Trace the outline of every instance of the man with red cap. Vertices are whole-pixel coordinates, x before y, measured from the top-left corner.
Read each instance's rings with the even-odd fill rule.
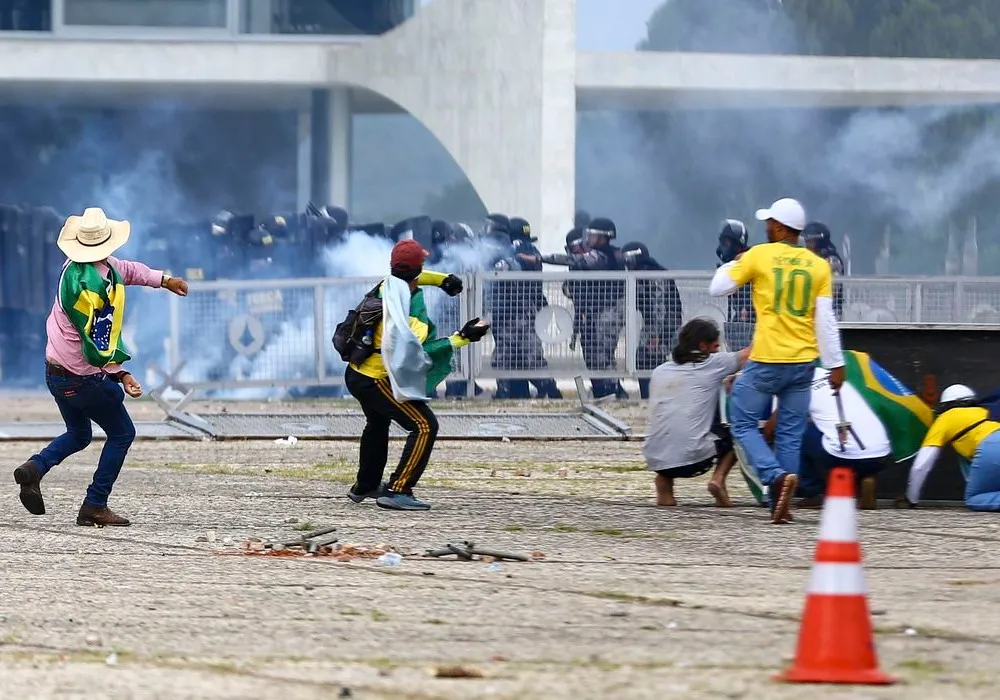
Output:
[[[398,510],[428,510],[430,505],[413,497],[413,489],[426,467],[437,435],[438,423],[426,397],[449,374],[454,350],[482,339],[490,327],[477,318],[471,320],[459,331],[446,338],[437,338],[435,326],[428,316],[420,285],[436,285],[453,297],[463,290],[458,276],[422,270],[429,253],[413,240],[401,240],[393,247],[390,262],[390,275],[378,286],[377,295],[382,303],[382,314],[371,336],[373,351],[364,361],[349,363],[345,375],[347,390],[360,402],[367,423],[361,437],[359,465],[356,481],[347,494],[357,504],[370,497],[382,508]],[[409,433],[398,466],[385,484],[381,481],[387,463],[389,430],[392,420]]]

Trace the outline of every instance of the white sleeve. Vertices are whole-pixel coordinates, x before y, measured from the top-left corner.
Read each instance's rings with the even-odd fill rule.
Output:
[[[729,274],[729,270],[734,266],[735,261],[731,261],[720,266],[714,275],[709,287],[709,291],[712,296],[726,296],[731,294],[739,287]]]
[[[922,487],[940,452],[941,448],[930,446],[926,446],[921,448],[910,470],[907,490],[906,495],[910,502],[916,504],[919,500]]]
[[[823,365],[828,369],[833,369],[845,365],[838,324],[833,309],[832,299],[828,297],[817,297],[815,313],[815,333]]]

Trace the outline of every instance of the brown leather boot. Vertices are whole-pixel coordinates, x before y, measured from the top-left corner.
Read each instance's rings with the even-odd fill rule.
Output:
[[[37,464],[31,461],[27,461],[12,472],[15,481],[20,487],[20,501],[27,511],[34,515],[45,515],[44,501],[40,489],[41,472]]]
[[[80,526],[93,526],[102,527],[107,526],[126,527],[130,525],[130,521],[127,519],[118,515],[105,506],[99,507],[84,504],[81,507],[77,517],[76,524]]]

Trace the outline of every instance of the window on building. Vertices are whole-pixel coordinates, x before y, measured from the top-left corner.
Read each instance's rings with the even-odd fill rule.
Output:
[[[0,0],[0,31],[51,31],[51,0]]]
[[[227,0],[64,0],[65,11],[64,24],[71,26],[85,26],[186,27],[223,28],[227,27]]]
[[[285,34],[368,35],[379,35],[391,30],[413,15],[414,9],[414,0],[242,0],[242,31],[246,33]]]

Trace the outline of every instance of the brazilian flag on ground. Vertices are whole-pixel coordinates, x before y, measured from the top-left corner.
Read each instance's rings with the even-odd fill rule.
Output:
[[[132,359],[121,337],[125,305],[125,288],[120,273],[110,264],[108,277],[104,277],[93,264],[85,264],[70,262],[64,270],[60,281],[59,296],[60,304],[81,337],[83,354],[88,363],[96,367],[103,367],[112,363],[120,364]]]
[[[849,350],[844,352],[846,381],[854,387],[883,424],[890,440],[893,457],[897,462],[902,462],[916,454],[934,418],[932,409],[926,403],[870,357],[867,353]],[[742,449],[735,443],[741,473],[752,495],[762,505],[766,500],[766,487],[760,482],[755,469],[750,465]],[[728,424],[728,396],[724,392],[720,396],[720,409],[724,423]]]

